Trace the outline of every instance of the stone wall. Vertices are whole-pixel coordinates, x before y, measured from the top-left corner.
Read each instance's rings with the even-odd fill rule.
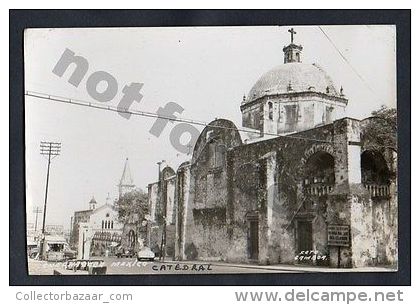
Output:
[[[165,240],[165,257],[175,258],[176,238],[177,205],[176,198],[176,181],[177,177],[171,167],[165,167],[160,174],[160,181],[148,185],[148,194],[149,208],[151,212],[151,222],[149,226],[150,243],[149,247],[157,254],[161,252],[162,246],[162,239]]]
[[[231,121],[217,120],[203,130],[196,144],[191,163],[178,169],[176,184],[175,255],[177,259],[221,260],[233,262],[251,262],[257,259],[260,264],[297,263],[295,258],[302,246],[299,230],[300,222],[308,223],[311,229],[311,249],[327,256],[324,262],[312,261],[308,263],[345,267],[357,267],[378,264],[395,264],[397,260],[397,213],[396,182],[391,183],[391,194],[385,199],[374,199],[361,181],[361,155],[363,144],[360,139],[361,128],[360,121],[346,118],[320,127],[293,134],[293,137],[280,137],[243,144],[237,131]],[[332,185],[317,181],[314,185],[306,181],[312,158],[320,154],[333,157]],[[328,225],[344,225],[350,228],[349,246],[336,247],[328,244]],[[257,234],[250,232],[256,228],[255,222],[259,222]],[[216,151],[220,146],[224,146],[223,153]]]

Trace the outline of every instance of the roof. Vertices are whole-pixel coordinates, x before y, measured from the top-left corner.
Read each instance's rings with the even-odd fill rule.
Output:
[[[308,91],[325,93],[334,96],[339,96],[332,80],[324,70],[315,64],[308,64],[296,62],[283,64],[274,68],[262,75],[252,88],[249,93],[245,103],[251,102],[257,99],[267,95],[287,94],[293,92],[308,92]],[[327,93],[327,87],[329,88]]]
[[[107,208],[107,207],[113,210],[115,210],[116,209],[114,205],[106,203],[97,208],[91,213],[93,214],[97,214],[97,213],[105,208]]]
[[[81,210],[73,212],[75,213],[75,215],[78,214],[91,214],[93,210],[89,209],[87,210]]]
[[[46,241],[52,243],[66,243],[66,241],[64,237],[65,236],[50,235],[46,235],[45,238]]]
[[[126,162],[125,163],[123,173],[120,182],[119,186],[133,186],[134,184],[131,174],[131,172],[129,166],[128,158],[126,158]]]

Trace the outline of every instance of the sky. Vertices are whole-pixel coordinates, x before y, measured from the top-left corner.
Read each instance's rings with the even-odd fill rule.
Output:
[[[176,102],[186,110],[179,116],[209,122],[217,118],[231,119],[239,128],[241,122],[240,103],[260,76],[272,68],[283,63],[283,47],[290,43],[289,26],[253,27],[106,28],[30,29],[25,31],[25,90],[94,102],[86,90],[86,78],[95,71],[106,71],[118,81],[118,92],[114,99],[104,105],[117,106],[123,94],[121,88],[132,83],[143,83],[141,101],[132,105],[132,109],[155,112],[169,102]],[[148,132],[156,119],[134,116],[127,120],[116,113],[30,97],[25,98],[27,221],[34,222],[33,207],[43,207],[47,164],[45,156],[40,155],[39,147],[40,141],[57,141],[62,143],[61,155],[53,160],[51,166],[46,224],[62,224],[68,230],[74,210],[87,209],[89,201],[94,195],[99,204],[104,204],[108,193],[112,199],[118,196],[117,186],[123,170],[125,159],[128,158],[133,179],[137,187],[147,190],[147,184],[156,181],[158,173],[157,161],[163,160],[174,169],[191,157],[180,153],[171,146],[169,135],[176,123],[169,123],[159,138]],[[330,42],[317,26],[293,26],[296,32],[295,43],[303,45],[302,62],[317,63],[329,74],[338,89],[342,86],[349,101],[345,116],[361,119],[369,116],[371,112],[381,106],[396,107],[396,74],[395,27],[391,25],[321,26],[331,40]],[[68,70],[61,78],[51,72],[66,48],[87,59],[90,68],[79,86],[75,87],[67,81],[73,70]]]

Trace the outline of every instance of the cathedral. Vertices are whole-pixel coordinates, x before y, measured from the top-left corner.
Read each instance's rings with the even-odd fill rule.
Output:
[[[382,265],[397,266],[398,218],[396,152],[387,149],[371,150],[364,136],[367,126],[375,117],[362,120],[345,117],[348,101],[342,88],[337,88],[332,80],[320,66],[303,62],[303,46],[294,43],[294,32],[291,28],[291,43],[283,48],[284,56],[283,63],[262,75],[239,105],[242,113],[242,126],[238,127],[229,119],[216,119],[206,126],[195,143],[191,159],[175,169],[164,167],[157,182],[149,184],[149,203],[155,230],[154,237],[149,239],[151,248],[165,247],[164,251],[174,259],[236,262],[266,264],[307,264],[346,268]]]

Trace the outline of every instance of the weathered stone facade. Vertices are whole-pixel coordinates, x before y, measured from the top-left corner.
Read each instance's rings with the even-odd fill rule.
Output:
[[[347,225],[350,229],[350,246],[340,248],[340,267],[355,267],[379,264],[397,264],[397,211],[396,180],[392,179],[386,182],[362,181],[367,169],[360,166],[366,152],[362,153],[363,143],[354,136],[362,132],[359,120],[345,118],[318,128],[294,134],[294,138],[280,137],[244,145],[237,131],[231,128],[233,123],[225,120],[217,120],[204,130],[198,140],[191,163],[184,164],[178,169],[176,177],[176,215],[175,219],[176,237],[168,239],[167,245],[174,243],[176,259],[224,260],[234,262],[257,261],[262,264],[295,263],[295,258],[298,253],[305,250],[317,251],[327,257],[329,266],[338,266],[338,248],[327,244],[327,225]],[[384,160],[384,166],[390,169],[396,166]],[[212,137],[210,143],[208,133]]]
[[[148,185],[149,208],[151,212],[151,216],[149,228],[149,232],[150,236],[147,242],[151,241],[149,246],[156,254],[160,255],[164,247],[165,249],[165,256],[174,258],[175,254],[175,228],[177,215],[176,194],[176,173],[171,167],[165,167],[161,172],[159,176],[159,181]]]
[[[286,68],[274,69],[258,81],[241,106],[244,128],[239,129],[229,120],[217,119],[204,128],[195,145],[191,161],[181,164],[177,171],[163,169],[159,182],[149,185],[149,202],[151,211],[156,211],[155,221],[160,229],[158,218],[164,216],[168,218],[167,227],[174,226],[174,236],[166,240],[174,247],[174,258],[181,260],[221,260],[231,262],[257,262],[261,264],[293,263],[305,263],[344,267],[357,267],[375,265],[397,265],[398,220],[396,153],[386,148],[376,151],[369,150],[362,137],[368,120],[360,120],[343,117],[347,100],[340,89],[338,93],[329,78],[317,67],[299,67],[301,46],[298,46],[299,56],[290,61],[285,59]],[[296,113],[290,117],[284,111],[290,105]],[[309,260],[298,260],[301,253],[311,256]]]

